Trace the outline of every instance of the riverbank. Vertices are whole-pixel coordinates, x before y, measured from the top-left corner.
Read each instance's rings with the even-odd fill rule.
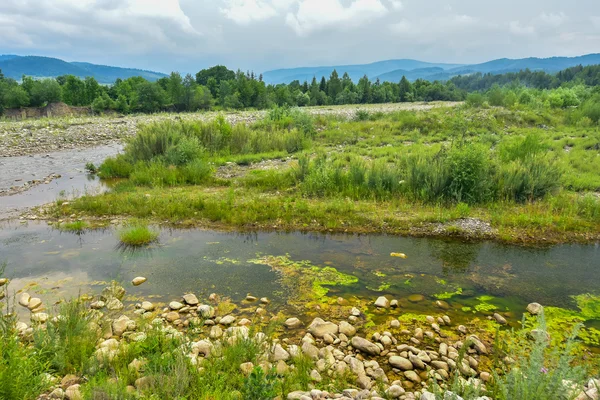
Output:
[[[284,315],[271,309],[269,298],[249,293],[242,302],[235,303],[214,293],[202,300],[191,292],[166,303],[155,303],[136,296],[137,288],[148,280],[143,277],[135,277],[128,291],[114,281],[98,295],[82,297],[60,306],[56,315],[48,310],[43,300],[22,292],[17,295],[18,307],[30,312],[31,323],[17,322],[4,314],[0,340],[6,342],[17,336],[20,342],[12,345],[4,359],[10,361],[9,370],[0,363],[0,391],[9,398],[73,400],[107,398],[133,399],[190,397],[229,399],[420,399],[453,398],[505,400],[507,393],[518,393],[521,385],[541,384],[539,380],[568,379],[570,384],[551,385],[552,395],[563,393],[572,398],[595,392],[584,371],[571,367],[579,362],[570,354],[571,346],[565,353],[574,364],[558,365],[541,363],[545,370],[540,372],[538,362],[527,350],[532,344],[540,350],[550,345],[544,338],[547,333],[534,322],[518,334],[498,329],[508,321],[499,313],[489,320],[475,320],[458,326],[446,315],[420,315],[403,313],[397,300],[381,297],[367,303],[339,297],[315,304],[297,303],[299,315]],[[516,365],[530,372],[521,383],[512,381],[510,369]],[[528,314],[541,315],[542,306],[531,303]],[[310,289],[299,296],[319,296],[318,292]],[[4,279],[0,283],[4,287],[10,283]],[[374,314],[381,323],[374,323]]]
[[[266,116],[267,111],[236,111],[232,112],[165,113],[146,115],[81,117],[46,118],[37,120],[13,121],[0,121],[0,157],[12,157],[52,152],[63,150],[81,149],[118,143],[137,134],[139,126],[162,121],[210,121],[222,114],[229,123],[234,125],[240,123],[251,124]],[[338,116],[342,118],[351,118],[358,109],[384,113],[406,110],[418,111],[430,109],[436,107],[451,107],[461,103],[441,102],[409,103],[312,107],[303,108],[308,114],[316,116]]]

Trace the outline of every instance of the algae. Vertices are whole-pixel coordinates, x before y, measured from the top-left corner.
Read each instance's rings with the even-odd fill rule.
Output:
[[[318,301],[323,301],[329,291],[328,286],[348,286],[358,282],[358,278],[352,275],[345,274],[332,267],[320,267],[313,265],[308,261],[297,261],[291,260],[287,254],[286,256],[267,256],[253,260],[249,260],[250,263],[261,264],[269,266],[275,271],[279,273],[282,285],[286,288],[289,298],[289,302],[297,304]]]
[[[446,300],[451,298],[455,296],[461,295],[463,293],[463,289],[459,287],[453,292],[445,292],[437,294],[433,294],[435,295],[433,296],[439,300]]]

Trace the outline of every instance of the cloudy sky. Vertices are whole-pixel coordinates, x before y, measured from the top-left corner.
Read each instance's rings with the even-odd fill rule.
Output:
[[[517,58],[532,56],[545,57],[557,55],[570,56],[600,52],[600,0],[372,0],[0,0],[0,54],[38,55],[53,56],[72,61],[83,61],[156,70],[190,72],[218,63],[237,69],[261,71],[283,67],[362,63],[395,58],[410,58],[435,62],[474,63],[502,57]]]

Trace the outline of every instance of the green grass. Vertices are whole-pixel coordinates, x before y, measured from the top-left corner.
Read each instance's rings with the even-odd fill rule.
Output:
[[[78,221],[69,222],[60,223],[59,228],[62,231],[80,233],[84,231],[90,227],[89,223],[85,221],[77,220]]]
[[[121,229],[118,233],[119,240],[121,244],[134,247],[146,245],[154,242],[158,239],[159,233],[149,228],[148,226],[139,224],[134,224]]]

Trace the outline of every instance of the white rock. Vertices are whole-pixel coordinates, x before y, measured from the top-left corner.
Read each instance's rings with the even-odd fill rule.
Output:
[[[143,277],[137,277],[132,280],[132,285],[135,286],[139,286],[147,281],[147,278]]]
[[[375,302],[374,304],[376,307],[383,308],[389,308],[390,304],[389,300],[385,297],[384,296],[380,296]]]

